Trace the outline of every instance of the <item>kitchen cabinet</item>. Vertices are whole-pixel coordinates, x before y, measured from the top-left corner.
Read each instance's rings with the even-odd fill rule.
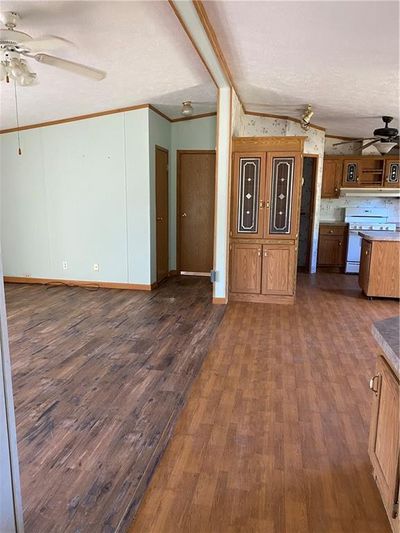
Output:
[[[377,361],[376,372],[370,381],[370,387],[373,393],[371,421],[369,440],[369,454],[373,468],[373,474],[381,495],[393,531],[398,531],[399,525],[398,513],[399,493],[399,404],[399,382],[393,371],[384,358],[380,356]]]
[[[340,190],[342,178],[342,173],[343,163],[341,159],[330,159],[327,157],[324,158],[323,171],[322,183],[321,196],[323,198],[338,198],[340,195]]]
[[[390,188],[400,188],[400,169],[399,158],[395,159],[386,159],[385,164],[385,171],[384,186]]]
[[[289,303],[294,301],[301,184],[302,153],[304,137],[271,137],[259,138],[233,138],[233,159],[231,211],[229,296],[230,300]]]
[[[368,238],[363,238],[361,248],[359,280],[359,285],[365,295],[370,298],[375,297],[383,297],[400,298],[400,240],[397,232],[391,232],[387,238],[391,240],[385,240],[387,232],[381,231],[374,234],[366,232],[365,236],[372,235]]]
[[[324,269],[341,270],[345,268],[346,258],[348,235],[348,229],[347,225],[320,224],[318,249],[317,266]]]
[[[343,176],[342,187],[360,187],[364,188],[369,187],[382,187],[384,174],[385,160],[383,157],[365,157],[346,159],[343,162]]]

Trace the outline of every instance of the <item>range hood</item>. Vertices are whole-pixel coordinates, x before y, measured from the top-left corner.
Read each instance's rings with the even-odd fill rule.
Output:
[[[350,188],[346,187],[340,189],[340,197],[379,197],[400,198],[400,188],[370,188],[360,188],[362,187]]]

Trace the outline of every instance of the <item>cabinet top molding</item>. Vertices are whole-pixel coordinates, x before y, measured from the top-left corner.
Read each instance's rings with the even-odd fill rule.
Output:
[[[244,151],[248,152],[255,151],[281,151],[288,152],[286,151],[303,152],[304,141],[308,137],[304,136],[273,136],[269,137],[233,137],[232,147],[234,152]]]
[[[386,159],[395,160],[399,160],[399,154],[387,154],[383,155],[367,154],[369,155],[354,154],[338,155],[324,154],[324,159],[326,160],[330,159],[345,160],[353,161],[352,160],[376,159],[381,159],[388,160]]]

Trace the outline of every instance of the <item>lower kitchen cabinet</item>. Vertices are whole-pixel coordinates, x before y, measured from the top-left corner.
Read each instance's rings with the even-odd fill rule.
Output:
[[[321,224],[319,234],[318,254],[317,265],[318,267],[343,270],[346,263],[348,232],[347,226],[341,225]]]
[[[379,297],[400,298],[400,241],[370,240],[363,238],[361,248],[359,282],[359,286],[368,298]]]
[[[236,242],[232,242],[230,246],[230,300],[282,303],[291,303],[294,299],[296,272],[296,248],[294,242],[277,244],[263,244]]]
[[[379,489],[393,531],[398,531],[399,525],[398,511],[399,493],[399,421],[399,382],[391,369],[386,362],[383,357],[378,357],[375,376],[370,380],[370,387],[373,392],[372,411],[369,442],[369,453],[373,468],[373,474]]]

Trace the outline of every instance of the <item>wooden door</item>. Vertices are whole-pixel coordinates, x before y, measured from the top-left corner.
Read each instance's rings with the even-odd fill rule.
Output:
[[[381,493],[382,499],[390,519],[396,518],[395,504],[398,499],[398,477],[399,455],[400,450],[399,443],[399,384],[392,372],[382,357],[378,358],[376,375],[371,379],[370,386],[373,392],[372,415],[369,442],[369,453],[374,470],[374,474]]]
[[[358,278],[360,288],[367,294],[368,292],[368,288],[370,272],[371,258],[372,246],[370,241],[363,239],[362,241],[361,250],[360,261],[359,280]]]
[[[346,252],[345,239],[343,235],[326,235],[320,234],[319,238],[318,253],[318,261],[317,259],[318,266],[322,266],[343,267],[345,264],[345,256]]]
[[[261,288],[261,255],[262,249],[260,244],[248,243],[231,243],[230,266],[230,288],[231,292],[240,293],[260,294]]]
[[[359,187],[359,182],[360,160],[344,160],[343,165],[343,172],[342,187]]]
[[[328,159],[324,159],[323,172],[321,195],[322,198],[338,198],[340,195],[340,188],[342,173],[342,161],[337,159]]]
[[[234,237],[251,238],[262,238],[264,230],[264,218],[261,214],[263,209],[265,210],[265,153],[258,153],[235,153],[233,160],[232,206],[231,213],[231,230],[230,235]]]
[[[294,295],[295,270],[295,246],[292,244],[269,244],[263,246],[262,275],[262,294],[269,295]]]
[[[400,188],[400,169],[399,158],[395,159],[386,159],[385,163],[384,187],[396,188]]]
[[[215,151],[178,151],[178,210],[177,214],[178,246],[178,267],[181,272],[209,274],[213,266],[214,216],[215,188]]]
[[[264,237],[270,239],[296,239],[298,236],[300,195],[301,181],[301,164],[302,160],[300,154],[287,153],[283,152],[268,152],[267,157],[266,186],[266,203],[264,227]]]
[[[169,267],[169,249],[168,226],[168,151],[157,146],[155,151],[156,155],[156,250],[157,258],[156,262],[157,266],[157,283],[168,277]]]

